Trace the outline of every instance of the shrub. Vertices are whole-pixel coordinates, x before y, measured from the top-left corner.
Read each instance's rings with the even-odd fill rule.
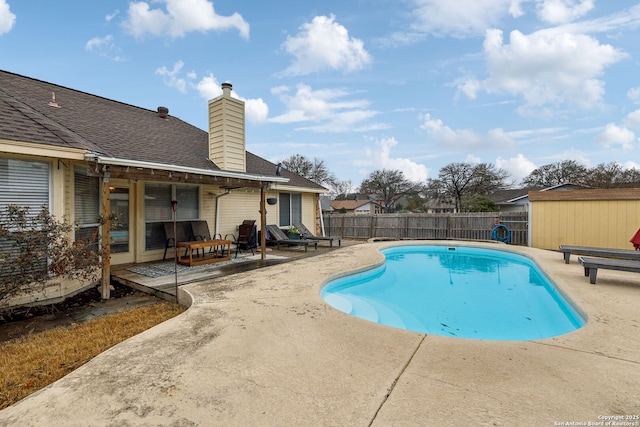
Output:
[[[54,283],[60,278],[88,281],[96,278],[97,269],[101,267],[101,252],[98,247],[98,236],[94,235],[89,241],[71,241],[73,226],[63,221],[57,220],[44,205],[39,213],[32,214],[29,207],[9,205],[4,212],[0,212],[0,308],[4,307],[10,299],[18,295],[32,291],[44,289],[45,285]]]

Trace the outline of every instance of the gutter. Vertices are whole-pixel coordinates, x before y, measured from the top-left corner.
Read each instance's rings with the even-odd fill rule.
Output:
[[[219,170],[204,169],[182,166],[150,162],[116,158],[102,156],[95,153],[85,153],[85,161],[94,162],[98,164],[120,166],[125,166],[137,168],[142,168],[158,170],[167,170],[175,172],[182,172],[191,174],[208,176],[240,179],[257,181],[262,182],[281,183],[285,183],[289,182],[289,178],[273,176],[259,175]]]
[[[220,234],[218,233],[219,227],[220,205],[219,199],[231,193],[231,189],[227,189],[224,193],[215,195],[216,208],[215,216],[214,233],[214,237],[215,239],[215,234]]]

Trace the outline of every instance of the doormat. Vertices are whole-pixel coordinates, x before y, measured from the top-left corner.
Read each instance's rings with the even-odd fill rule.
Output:
[[[156,264],[133,266],[126,269],[128,271],[149,277],[154,278],[175,274],[175,266],[174,261],[169,261]],[[201,271],[215,269],[227,265],[240,263],[251,260],[247,257],[241,258],[233,258],[228,261],[222,261],[217,263],[191,267],[178,264],[177,269],[178,274],[197,272]]]

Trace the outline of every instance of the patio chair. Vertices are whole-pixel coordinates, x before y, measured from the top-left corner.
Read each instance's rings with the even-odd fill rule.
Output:
[[[190,221],[191,228],[193,233],[194,240],[198,241],[199,240],[203,241],[222,240],[222,236],[217,233],[212,237],[209,230],[208,224],[206,220],[196,220],[194,221]],[[210,246],[209,253],[217,252],[218,248],[217,246]],[[202,254],[204,258],[205,248],[202,248]]]
[[[163,261],[165,260],[168,248],[175,248],[177,243],[177,242],[181,242],[195,240],[192,230],[191,225],[188,221],[180,221],[176,222],[176,226],[175,235],[174,234],[174,222],[168,221],[163,223],[166,241],[165,246]]]
[[[225,236],[225,240],[231,237],[232,242],[236,245],[236,253],[235,257],[237,258],[239,252],[246,250],[250,250],[252,255],[254,255],[254,251],[257,247],[257,228],[255,225],[255,220],[244,220],[242,224],[238,226],[238,235],[237,239],[232,233]]]
[[[298,240],[296,239],[289,239],[285,233],[276,225],[267,225],[268,238],[270,242],[275,243],[279,250],[281,245],[294,246],[304,246],[306,252],[310,244],[313,244],[316,250],[318,245],[318,240],[310,239],[306,239],[302,238]]]
[[[341,237],[329,236],[317,236],[312,233],[303,223],[299,222],[293,224],[300,232],[302,238],[308,239],[312,239],[322,241],[329,241],[331,248],[333,245],[333,240],[337,240],[339,246],[341,246]]]

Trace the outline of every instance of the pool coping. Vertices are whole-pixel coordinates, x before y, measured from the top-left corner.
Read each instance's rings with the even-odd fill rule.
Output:
[[[562,336],[533,341],[485,341],[444,337],[400,330],[353,318],[326,305],[320,296],[320,289],[329,281],[350,272],[365,270],[384,261],[380,248],[428,242],[401,241],[362,244],[268,268],[187,285],[180,290],[194,302],[185,313],[117,345],[54,384],[0,412],[0,425],[273,425],[553,425],[557,422],[597,422],[608,416],[640,414],[640,325],[636,312],[640,302],[640,288],[635,274],[604,270],[596,285],[591,285],[577,261],[566,265],[560,252],[486,243],[428,241],[432,244],[485,246],[515,251],[530,256],[587,317],[586,326]]]

